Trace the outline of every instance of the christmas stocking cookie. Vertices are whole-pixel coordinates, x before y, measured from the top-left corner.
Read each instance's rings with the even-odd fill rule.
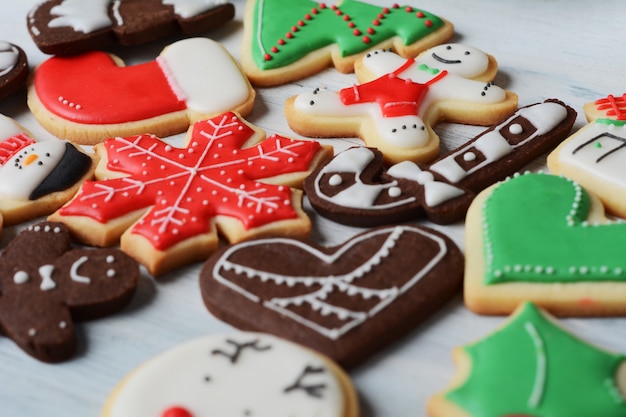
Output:
[[[439,139],[433,128],[439,122],[446,121],[467,124],[490,125],[502,120],[517,108],[517,96],[494,85],[490,82],[495,76],[498,65],[493,57],[475,48],[459,44],[447,44],[431,48],[416,58],[406,59],[390,51],[380,50],[369,53],[357,62],[355,69],[360,84],[336,92],[324,92],[317,89],[311,93],[303,93],[289,99],[286,104],[285,111],[288,123],[295,132],[309,137],[359,137],[364,140],[367,146],[378,148],[383,154],[387,163],[396,163],[406,160],[417,162],[430,162],[439,154]]]
[[[626,95],[610,96],[588,103],[584,107],[584,111],[589,123],[566,140],[548,156],[547,162],[549,168],[552,173],[572,178],[586,188],[593,191],[600,199],[608,211],[622,218],[626,217],[626,177],[623,172],[626,161]]]
[[[97,181],[87,181],[74,199],[49,217],[67,224],[83,242],[99,246],[115,244],[121,239],[121,248],[140,261],[154,274],[160,274],[189,262],[205,258],[218,247],[218,231],[232,242],[260,235],[306,236],[310,229],[310,221],[300,206],[302,192],[289,186],[301,186],[303,179],[322,160],[329,156],[331,149],[312,141],[298,141],[274,135],[264,140],[264,132],[251,126],[233,113],[225,113],[213,118],[195,123],[189,130],[185,147],[176,149],[152,135],[111,138],[95,147],[100,160],[96,173]]]
[[[92,177],[95,166],[91,157],[75,146],[68,142],[54,139],[36,142],[30,133],[10,118],[0,115],[0,219],[7,225],[23,222],[39,216],[50,214],[72,198],[84,180]]]
[[[178,34],[194,35],[221,26],[232,19],[235,11],[233,5],[222,0],[89,0],[48,0],[42,2],[32,9],[27,20],[29,33],[37,46],[44,53],[56,55],[78,54],[90,50],[103,49],[119,43],[123,45],[136,45]]]
[[[100,51],[65,57],[56,56],[47,60],[37,68],[29,89],[28,104],[38,121],[54,135],[81,144],[93,145],[109,137],[126,136],[148,132],[160,136],[167,136],[185,131],[191,122],[233,110],[245,115],[252,110],[255,93],[234,59],[221,44],[206,38],[192,38],[176,42],[165,48],[156,60],[135,65],[125,66],[115,57]]]
[[[58,223],[43,222],[30,227],[21,233],[9,244],[0,257],[0,333],[10,338],[27,353],[40,360],[48,362],[56,362],[69,359],[76,353],[76,341],[73,321],[90,320],[117,312],[131,300],[136,288],[140,272],[137,262],[117,249],[75,249],[71,248],[69,232],[66,227]]]

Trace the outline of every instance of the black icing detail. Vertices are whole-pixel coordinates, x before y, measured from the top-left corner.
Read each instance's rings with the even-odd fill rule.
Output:
[[[303,384],[303,379],[305,379],[307,375],[323,373],[326,371],[323,367],[315,367],[307,365],[298,377],[295,383],[285,388],[284,391],[286,394],[296,390],[302,390],[308,395],[315,398],[323,398],[323,391],[326,387],[326,384],[315,384],[307,385]]]
[[[577,152],[595,142],[602,137],[606,137],[614,140],[621,143],[620,145],[602,154],[595,162],[598,163],[615,153],[620,151],[626,147],[626,138],[621,137],[611,133],[603,133],[593,137],[587,141],[577,147],[571,154],[576,154]]]
[[[439,56],[435,53],[432,53],[432,57],[439,62],[446,64],[459,64],[463,62],[460,60],[450,60],[443,58]]]
[[[68,189],[79,181],[90,168],[93,160],[87,155],[79,151],[70,143],[66,141],[66,150],[59,163],[41,183],[33,190],[28,199],[35,200],[48,194]]]
[[[244,349],[248,348],[254,351],[261,352],[271,349],[272,345],[260,346],[258,338],[250,342],[240,343],[231,339],[227,339],[225,342],[235,347],[235,351],[231,354],[219,349],[216,349],[211,352],[214,355],[220,355],[224,356],[228,358],[232,364],[236,363]]]

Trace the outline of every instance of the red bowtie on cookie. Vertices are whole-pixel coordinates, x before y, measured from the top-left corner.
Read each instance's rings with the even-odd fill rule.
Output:
[[[234,18],[235,10],[232,4],[217,0],[200,2],[185,2],[178,0],[160,0],[144,1],[122,0],[115,1],[110,0],[83,1],[79,0],[47,0],[37,5],[30,11],[27,21],[30,34],[37,47],[44,53],[58,55],[75,54],[90,50],[107,48],[118,43],[125,45],[137,45],[174,35],[181,33],[187,35],[198,34],[223,25]]]
[[[351,148],[339,154],[317,169],[305,180],[304,189],[313,207],[324,216],[341,223],[357,226],[374,226],[425,217],[434,222],[444,224],[462,220],[475,194],[490,185],[522,169],[525,165],[549,151],[568,135],[576,118],[576,111],[553,98],[543,102],[523,107],[513,114],[466,143],[430,164],[416,164],[410,161],[404,161],[385,169],[382,154],[375,149],[362,147]]]
[[[135,65],[123,66],[119,59],[101,51],[95,51],[68,57],[55,56],[42,63],[37,69],[29,87],[28,104],[38,121],[55,136],[81,144],[92,145],[110,137],[126,136],[148,132],[162,137],[183,132],[195,121],[212,117],[227,111],[236,111],[245,116],[251,111],[254,103],[255,93],[236,61],[221,44],[206,38],[191,38],[176,42],[166,47],[155,60]]]
[[[217,317],[241,329],[268,332],[308,346],[329,356],[345,367],[355,366],[385,346],[396,340],[432,314],[456,293],[462,282],[464,257],[451,239],[431,229],[409,225],[400,225],[365,231],[337,247],[325,248],[294,239],[266,238],[244,242],[222,249],[211,257],[202,270],[200,280],[203,299],[209,311]]]
[[[0,224],[8,225],[20,223],[44,215],[48,215],[70,200],[85,179],[92,177],[95,166],[91,157],[69,142],[53,139],[36,142],[30,133],[13,120],[0,114]]]
[[[29,355],[46,362],[59,362],[70,358],[75,354],[76,346],[73,321],[90,320],[117,312],[131,300],[137,285],[140,272],[137,262],[117,249],[72,249],[68,230],[63,224],[43,222],[30,227],[18,235],[0,255],[0,332],[10,338]]]
[[[439,123],[445,121],[479,125],[490,125],[496,123],[515,111],[517,107],[517,96],[512,92],[503,90],[491,83],[497,72],[497,63],[493,57],[473,47],[460,44],[445,44],[428,49],[416,58],[407,59],[387,50],[372,51],[355,63],[355,72],[360,84],[346,88],[337,93],[316,90],[312,93],[302,93],[287,100],[285,107],[285,113],[290,127],[297,133],[311,137],[359,137],[369,146],[380,150],[389,164],[409,160],[417,163],[431,161],[439,155],[439,139],[433,128]]]
[[[189,129],[185,148],[174,148],[151,134],[110,139],[95,147],[100,160],[96,173],[97,181],[86,181],[75,198],[51,216],[51,220],[64,222],[81,241],[98,246],[115,245],[121,238],[121,248],[144,264],[152,274],[157,275],[195,260],[205,259],[218,245],[217,230],[232,243],[251,237],[269,235],[306,236],[310,230],[310,220],[301,207],[302,192],[291,187],[300,187],[304,178],[324,159],[330,156],[331,149],[313,141],[298,141],[275,135],[265,139],[264,132],[250,125],[234,113],[225,113],[211,119],[197,122]]]

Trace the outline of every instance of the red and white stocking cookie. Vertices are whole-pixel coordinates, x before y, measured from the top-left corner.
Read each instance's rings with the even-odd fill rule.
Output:
[[[95,166],[91,157],[75,146],[68,142],[54,139],[36,142],[24,128],[8,117],[0,115],[0,217],[5,225],[20,223],[40,216],[50,214],[72,198],[84,180],[92,177]]]
[[[460,44],[447,44],[431,48],[416,58],[406,59],[388,50],[379,50],[369,53],[356,63],[355,71],[360,83],[337,92],[324,92],[317,89],[312,93],[303,93],[289,99],[284,109],[290,127],[297,133],[311,137],[360,137],[368,146],[377,148],[382,152],[387,163],[396,163],[406,160],[417,162],[430,162],[439,154],[439,139],[433,128],[438,122],[446,121],[467,124],[488,125],[496,123],[515,111],[517,107],[517,96],[490,83],[497,71],[497,63],[493,57],[475,48]]]
[[[135,291],[140,273],[138,263],[118,249],[72,249],[68,230],[63,224],[44,222],[30,227],[18,235],[0,255],[0,333],[10,338],[29,355],[46,362],[58,362],[71,358],[76,352],[76,340],[73,322],[94,319],[117,312],[130,301]]]
[[[109,137],[134,135],[148,132],[163,137],[183,132],[195,121],[211,117],[227,111],[236,111],[245,116],[251,111],[254,103],[255,93],[236,61],[221,44],[206,38],[192,38],[176,42],[166,47],[156,60],[126,67],[115,57],[100,51],[65,57],[58,56],[50,58],[37,68],[29,89],[28,104],[37,119],[45,128],[58,137],[82,144],[93,145]]]
[[[234,113],[225,113],[211,119],[197,122],[188,131],[186,147],[176,149],[151,134],[110,139],[95,147],[100,159],[96,175],[99,181],[87,181],[74,199],[49,218],[66,223],[83,242],[100,246],[115,244],[121,239],[121,248],[136,258],[154,274],[160,274],[189,262],[205,258],[218,247],[218,231],[231,242],[262,235],[306,236],[310,229],[310,220],[301,208],[301,191],[289,187],[300,187],[304,178],[323,159],[329,156],[331,149],[312,141],[298,141],[275,135],[264,140],[264,132],[248,124]]]
[[[106,48],[117,44],[128,45],[136,45],[178,34],[194,35],[220,26],[233,19],[235,11],[233,5],[222,0],[140,0],[47,0],[34,7],[29,14],[27,21],[30,34],[37,47],[44,53],[58,55],[78,54],[86,51]]]

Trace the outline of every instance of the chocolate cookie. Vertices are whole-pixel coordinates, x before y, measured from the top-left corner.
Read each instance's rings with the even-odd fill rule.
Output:
[[[29,68],[26,54],[21,48],[8,42],[0,41],[0,99],[4,98],[23,87],[27,79],[29,72]]]
[[[296,240],[283,238],[250,240],[221,250],[206,263],[201,272],[201,290],[205,305],[217,317],[241,329],[268,332],[308,346],[330,357],[345,367],[355,366],[380,349],[399,338],[442,306],[460,287],[463,274],[463,256],[453,242],[443,234],[423,227],[404,225],[370,230],[354,237],[338,247],[326,248]]]
[[[137,262],[117,249],[72,249],[68,229],[60,223],[42,222],[29,228],[18,235],[8,246],[0,256],[0,332],[10,338],[29,355],[46,362],[59,362],[70,358],[75,354],[76,344],[73,322],[94,319],[117,312],[131,300],[138,282],[140,271]]]
[[[124,45],[136,45],[178,34],[192,35],[216,28],[233,19],[235,11],[233,5],[222,0],[214,0],[202,2],[187,2],[179,0],[96,0],[92,1],[74,0],[48,0],[35,7],[29,14],[27,19],[28,29],[38,48],[45,53],[60,55],[74,54],[90,50],[106,48],[117,43]]]

